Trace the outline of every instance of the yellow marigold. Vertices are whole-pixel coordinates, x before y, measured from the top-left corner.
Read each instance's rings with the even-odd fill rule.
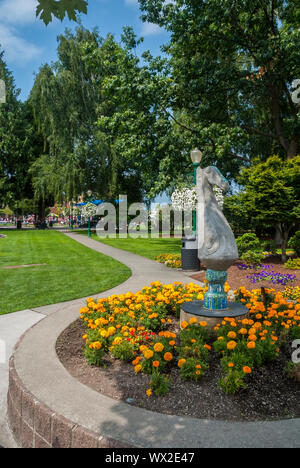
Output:
[[[161,343],[159,342],[154,345],[154,350],[155,352],[159,352],[163,351],[164,347],[165,346]]]
[[[227,344],[227,349],[230,350],[236,349],[235,348],[237,345],[238,344],[234,341],[229,341]]]
[[[138,373],[141,371],[142,367],[140,364],[137,364],[134,368],[135,372]]]
[[[93,349],[98,350],[100,350],[102,346],[102,344],[98,341],[93,343],[92,342]]]
[[[150,389],[149,388],[146,392],[146,393],[149,398],[152,394],[152,390]]]
[[[173,357],[172,353],[168,352],[164,354],[164,358],[166,361],[170,361],[174,358]]]
[[[144,355],[146,359],[148,359],[152,358],[154,354],[152,350],[150,350],[148,349],[144,351]]]
[[[111,336],[116,332],[116,328],[112,326],[113,327],[109,327],[107,331],[109,335],[110,336]]]
[[[188,322],[184,321],[182,321],[181,324],[181,328],[185,329],[188,325]]]
[[[207,322],[206,321],[202,321],[201,323],[200,321],[200,326],[205,327],[207,326]]]
[[[242,328],[241,328],[238,333],[244,335],[246,335],[248,333],[247,330],[248,329]]]

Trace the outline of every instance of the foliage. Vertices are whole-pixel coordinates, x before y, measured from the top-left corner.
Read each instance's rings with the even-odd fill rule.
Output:
[[[300,270],[300,258],[295,259],[291,259],[291,258],[284,264],[285,268],[290,269]]]
[[[298,257],[300,257],[300,231],[297,231],[294,236],[289,239],[288,243],[288,247],[292,248],[295,252]]]
[[[126,361],[132,361],[132,360],[134,356],[134,346],[132,343],[128,342],[120,342],[122,343],[112,346],[111,353],[114,358],[119,359]]]
[[[250,265],[254,268],[260,267],[261,263],[264,258],[264,254],[256,251],[248,250],[248,251],[244,253],[241,257],[241,258],[245,263],[246,265]]]
[[[264,252],[270,253],[274,255],[275,253],[276,255],[276,250],[277,250],[275,242],[272,240],[268,240],[261,242],[261,245]]]
[[[20,91],[15,86],[14,80],[3,59],[4,53],[0,51],[0,79],[4,80],[6,87],[6,104],[0,104],[0,205],[6,205],[12,209],[17,208],[16,203],[24,199],[32,198],[32,193],[31,178],[28,170],[33,161],[37,158],[40,148],[40,143],[33,120],[32,110],[27,103],[20,103],[19,96]]]
[[[79,26],[74,34],[67,30],[58,40],[58,61],[51,66],[44,65],[37,76],[30,97],[30,102],[33,107],[39,130],[45,142],[44,151],[31,168],[35,194],[44,197],[51,195],[58,201],[62,200],[63,194],[69,200],[90,190],[98,197],[107,201],[114,200],[121,193],[127,193],[129,202],[141,200],[142,186],[138,181],[138,170],[136,161],[125,157],[115,145],[109,125],[98,126],[99,119],[111,121],[114,112],[121,104],[104,92],[106,82],[118,75],[120,66],[118,57],[127,54],[110,35],[104,40],[95,30],[91,32]]]
[[[170,388],[170,380],[168,376],[163,375],[158,372],[153,372],[149,386],[152,394],[152,390],[157,396],[164,396],[169,392]]]
[[[62,21],[67,14],[69,19],[76,21],[77,17],[76,16],[77,13],[87,13],[87,9],[88,1],[86,0],[38,0],[38,5],[36,9],[36,16],[40,16],[40,17],[47,26],[52,20],[52,16],[56,17]]]
[[[181,132],[197,139],[204,152],[204,164],[213,156],[224,175],[238,169],[239,165],[257,156],[266,159],[272,151],[278,153],[284,158],[296,156],[299,131],[299,106],[292,101],[290,90],[292,82],[298,74],[297,64],[300,40],[299,23],[299,8],[297,0],[262,2],[258,0],[175,0],[171,2],[152,0],[139,0],[143,14],[142,19],[165,28],[170,35],[170,43],[163,48],[170,56],[170,74],[169,103],[164,106],[172,109],[173,117],[181,123]]]
[[[296,156],[288,161],[282,161],[279,156],[270,156],[265,163],[257,160],[253,164],[251,168],[243,170],[239,178],[239,182],[244,188],[239,197],[240,201],[243,205],[249,216],[255,224],[259,225],[276,227],[281,237],[282,260],[286,262],[286,250],[289,233],[292,228],[300,221],[300,156]]]
[[[259,250],[261,246],[260,243],[259,239],[257,237],[254,233],[247,233],[237,238],[236,242],[238,250],[239,256],[241,256],[247,252],[251,250],[251,251],[255,251]]]

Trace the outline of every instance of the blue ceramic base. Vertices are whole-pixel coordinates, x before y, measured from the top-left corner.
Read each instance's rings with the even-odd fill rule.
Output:
[[[224,289],[224,286],[228,276],[226,271],[222,271],[210,270],[208,269],[206,273],[206,278],[208,282],[208,290],[204,297],[204,308],[211,310],[226,310],[228,307],[227,294]]]

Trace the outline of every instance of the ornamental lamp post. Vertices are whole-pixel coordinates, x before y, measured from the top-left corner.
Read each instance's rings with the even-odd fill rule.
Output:
[[[90,239],[91,235],[91,231],[90,220],[90,215],[88,218],[88,236]],[[89,204],[90,202],[91,197],[92,195],[92,191],[90,190],[87,191],[88,199]]]
[[[197,168],[200,166],[202,158],[202,152],[197,148],[191,152],[191,159],[193,164],[194,172],[193,170],[194,180],[194,185],[196,185],[197,181]],[[196,235],[197,221],[197,215],[196,210],[193,210],[193,230],[195,237]]]

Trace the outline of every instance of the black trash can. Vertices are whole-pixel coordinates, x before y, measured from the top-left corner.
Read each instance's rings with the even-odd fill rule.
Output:
[[[17,220],[17,226],[16,226],[18,230],[21,229],[22,229],[22,221],[21,220]]]
[[[197,238],[193,237],[183,237],[182,240],[181,258],[182,264],[182,271],[200,271],[200,261],[198,257],[198,245]]]

